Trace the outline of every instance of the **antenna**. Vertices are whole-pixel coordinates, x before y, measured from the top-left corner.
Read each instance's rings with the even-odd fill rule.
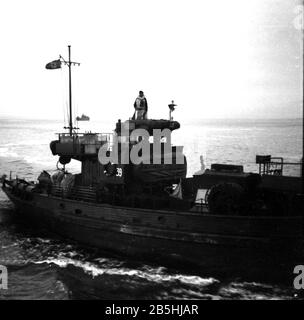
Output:
[[[178,105],[174,104],[174,102],[172,99],[171,104],[168,105],[169,109],[170,109],[169,114],[169,120],[171,121],[173,120],[172,113],[175,109],[175,107]]]

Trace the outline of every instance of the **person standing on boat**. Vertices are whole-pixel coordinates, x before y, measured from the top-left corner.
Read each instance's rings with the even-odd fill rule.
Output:
[[[139,95],[136,99],[134,103],[135,112],[132,118],[134,120],[143,120],[147,119],[147,115],[148,107],[146,96],[145,98],[143,91],[139,91]]]

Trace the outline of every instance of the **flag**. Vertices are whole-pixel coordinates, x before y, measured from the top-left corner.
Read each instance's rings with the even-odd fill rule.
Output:
[[[56,69],[61,68],[61,63],[60,59],[56,60],[55,60],[46,64],[46,69]]]

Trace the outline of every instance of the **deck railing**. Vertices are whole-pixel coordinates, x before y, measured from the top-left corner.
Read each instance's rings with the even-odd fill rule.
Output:
[[[70,188],[63,188],[62,186],[53,184],[51,190],[51,194],[54,196],[76,200],[91,202],[95,202],[96,200],[96,188],[91,186],[74,186]]]
[[[57,133],[61,152],[69,150],[73,150],[73,154],[81,151],[79,150],[85,150],[85,153],[96,153],[101,146],[107,143],[108,145],[108,149],[111,150],[113,145],[114,136],[113,133],[95,133],[87,132],[85,133],[74,133],[72,136],[68,133]],[[84,149],[80,148],[84,145]]]
[[[272,157],[269,155],[264,156],[257,155],[256,158],[256,163],[259,164],[259,174],[264,175],[283,175],[284,167],[289,166],[302,166],[302,162],[284,162],[284,159],[281,157]]]

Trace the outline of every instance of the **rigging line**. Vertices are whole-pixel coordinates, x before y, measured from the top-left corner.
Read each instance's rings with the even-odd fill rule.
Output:
[[[66,111],[67,119],[69,119],[69,105],[67,100],[65,101],[66,107]]]
[[[67,96],[68,88],[68,83],[67,85],[68,79],[66,71],[64,74],[64,100],[66,108],[66,116],[67,116],[66,121],[67,127],[69,124],[69,105]]]
[[[63,104],[65,105],[66,111],[65,110],[66,118],[66,125],[68,125],[69,113],[69,108],[67,94],[68,90],[67,79],[67,74],[63,67],[63,87]]]
[[[75,117],[79,116],[79,102],[78,98],[79,88],[79,83],[77,75],[77,71],[78,70],[74,69],[74,97],[75,113]],[[74,118],[76,128],[78,128],[78,124],[79,124],[76,118]],[[76,129],[75,131],[77,132],[78,130]]]
[[[64,89],[64,86],[61,86],[61,91],[62,103],[61,101],[62,105],[62,110],[64,118],[64,126],[66,126],[66,120],[65,105]],[[61,83],[64,83],[64,77],[63,70],[61,67]]]
[[[75,131],[77,134],[78,123],[77,119],[78,113],[78,105],[77,100],[76,102],[74,98],[75,113],[75,118],[72,120],[74,120],[75,128],[76,128]]]

